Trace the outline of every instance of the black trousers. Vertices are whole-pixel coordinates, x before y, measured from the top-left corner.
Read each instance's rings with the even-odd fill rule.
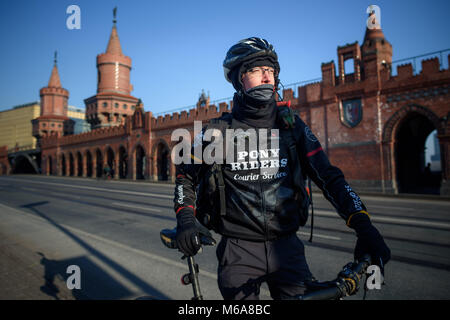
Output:
[[[304,280],[311,280],[312,275],[307,264],[304,253],[304,245],[295,233],[274,241],[255,242],[232,238],[223,236],[217,248],[216,252],[219,263],[218,270],[218,285],[224,300],[259,300],[260,287],[261,283],[267,282],[272,299],[285,299],[305,292]]]

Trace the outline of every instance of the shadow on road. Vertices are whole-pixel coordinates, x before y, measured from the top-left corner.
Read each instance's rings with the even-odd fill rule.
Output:
[[[55,276],[61,276],[65,282],[70,275],[66,272],[69,265],[78,265],[81,271],[81,289],[73,289],[72,293],[75,299],[124,299],[130,297],[131,292],[111,277],[107,273],[85,256],[77,257],[59,261],[47,259],[44,255],[40,253],[42,257],[41,262],[45,267],[44,283],[40,290],[47,294],[56,298],[59,290],[54,283]],[[88,244],[70,231],[57,223],[52,219],[46,216],[44,212],[37,207],[50,203],[47,201],[42,201],[28,204],[21,206],[30,210],[47,221],[74,241],[87,251],[87,252],[106,264],[116,272],[139,288],[145,294],[156,299],[170,299],[165,295],[157,290],[121,265],[112,260],[99,251],[93,248]]]
[[[55,283],[56,277],[60,278],[64,285],[68,282],[68,278],[72,276],[72,272],[68,272],[67,268],[74,265],[80,267],[80,289],[71,289],[72,297],[78,300],[93,299],[103,299],[112,300],[123,299],[132,295],[132,292],[118,282],[88,258],[83,256],[62,260],[55,260],[47,259],[44,254],[38,253],[42,257],[40,262],[45,268],[44,281],[46,282],[40,288],[42,292],[59,300],[58,294],[61,291]]]

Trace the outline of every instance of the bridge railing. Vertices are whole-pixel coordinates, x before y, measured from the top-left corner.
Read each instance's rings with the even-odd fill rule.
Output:
[[[419,74],[421,70],[421,61],[425,59],[422,58],[431,58],[438,57],[439,61],[440,70],[449,68],[448,60],[444,58],[446,53],[450,53],[450,48],[438,51],[427,53],[420,55],[414,56],[393,61],[391,64],[392,76],[395,76],[397,73],[397,66],[400,65],[411,64],[413,69],[413,75]]]
[[[30,151],[34,151],[38,150],[38,148],[32,145],[25,145],[21,146],[17,146],[10,149],[8,149],[8,154],[11,154],[19,152]]]

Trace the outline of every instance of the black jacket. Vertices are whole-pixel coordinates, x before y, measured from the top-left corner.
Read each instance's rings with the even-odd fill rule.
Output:
[[[298,213],[300,209],[296,196],[292,175],[292,166],[282,130],[279,130],[281,138],[277,149],[276,142],[270,143],[264,148],[257,145],[256,150],[250,148],[248,143],[242,153],[238,153],[233,162],[227,161],[224,166],[224,176],[226,199],[226,214],[221,220],[218,232],[223,235],[247,240],[260,241],[274,240],[280,237],[297,231],[300,225]],[[303,175],[308,175],[322,191],[324,195],[336,209],[339,214],[346,222],[351,214],[362,210],[366,210],[358,195],[353,191],[345,180],[342,171],[338,168],[331,165],[317,138],[313,134],[309,128],[297,115],[293,132],[296,136],[297,148]],[[176,165],[176,182],[174,204],[174,208],[177,214],[182,214],[188,211],[195,212],[196,187],[206,165],[193,163]],[[233,118],[232,129],[241,128],[245,131],[252,128]],[[254,128],[257,137],[263,136],[266,131]],[[194,144],[200,142],[201,136],[194,139]],[[202,141],[203,151],[209,142]],[[272,134],[271,130],[266,129],[268,138]]]

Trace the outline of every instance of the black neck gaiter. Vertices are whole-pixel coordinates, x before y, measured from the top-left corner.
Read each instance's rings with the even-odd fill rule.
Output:
[[[273,85],[265,84],[253,88],[244,93],[240,92],[236,92],[233,99],[233,106],[232,113],[234,118],[252,127],[259,128],[273,128],[275,124],[277,110],[276,108],[275,93],[273,89]]]

